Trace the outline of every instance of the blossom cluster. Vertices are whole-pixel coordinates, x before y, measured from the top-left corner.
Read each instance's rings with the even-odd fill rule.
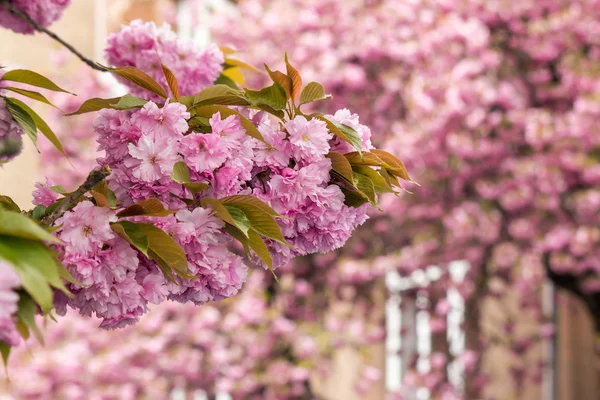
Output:
[[[44,27],[48,26],[60,18],[65,8],[70,5],[71,0],[11,0],[11,6],[26,14],[38,24]],[[27,34],[33,34],[35,30],[30,24],[26,22],[18,16],[14,15],[0,4],[0,26],[10,29],[18,33]]]
[[[16,345],[20,343],[20,336],[17,331],[15,323],[15,315],[17,311],[17,305],[19,298],[18,294],[14,290],[20,286],[20,279],[10,264],[0,259],[0,341],[12,346]]]
[[[393,133],[376,144],[400,155],[421,186],[408,188],[414,195],[384,200],[386,207],[394,209],[391,219],[373,218],[371,225],[380,235],[358,235],[347,249],[365,248],[361,254],[343,253],[364,259],[376,254],[398,254],[394,266],[405,277],[430,265],[441,265],[443,273],[438,283],[402,295],[427,294],[432,333],[445,341],[446,315],[438,309],[450,287],[467,300],[468,315],[478,315],[479,304],[502,301],[505,295],[518,298],[519,311],[506,314],[500,340],[479,329],[478,317],[470,321],[467,349],[478,355],[492,343],[501,342],[515,357],[509,357],[516,397],[527,380],[538,383],[542,362],[526,362],[522,356],[538,340],[551,334],[541,306],[541,286],[550,271],[577,279],[580,295],[591,296],[599,291],[598,171],[597,134],[600,51],[595,37],[600,27],[597,1],[525,1],[516,6],[490,0],[443,2],[351,1],[247,0],[238,2],[239,19],[229,12],[214,17],[213,31],[217,39],[246,51],[245,57],[256,64],[274,64],[273,49],[286,49],[308,75],[318,76],[333,93],[332,109],[340,103],[362,110],[361,119],[379,131]],[[405,386],[426,387],[434,398],[448,392],[447,380],[435,372],[430,377],[408,373]],[[539,323],[539,332],[522,334],[512,326],[524,311]],[[467,260],[471,266],[465,279],[458,284],[451,276],[448,266],[452,260]],[[466,387],[468,397],[479,398],[486,379],[480,374],[471,374]],[[240,29],[227,29],[233,19],[241,22]],[[446,360],[444,368],[454,359],[463,360],[456,354]]]
[[[202,50],[198,49],[192,41],[187,41],[180,39],[167,23],[157,27],[153,22],[144,22],[140,20],[134,20],[119,31],[109,35],[105,55],[108,62],[113,66],[120,67],[133,66],[147,73],[155,80],[167,88],[167,82],[162,70],[161,63],[168,66],[178,79],[181,95],[195,95],[205,88],[213,84],[223,69],[224,55],[214,43]],[[125,82],[133,95],[155,100],[160,99],[135,85]]]
[[[110,168],[104,200],[100,202],[97,196],[80,202],[56,221],[56,233],[63,243],[60,259],[77,282],[67,285],[74,295],[71,299],[57,293],[56,308],[62,314],[68,305],[88,316],[94,315],[103,320],[101,326],[110,329],[134,323],[147,311],[149,303],[156,304],[169,300],[201,304],[234,296],[240,289],[247,276],[247,267],[233,247],[227,228],[236,227],[243,233],[250,228],[265,238],[261,245],[250,235],[252,261],[275,269],[299,255],[329,252],[343,245],[357,226],[365,222],[369,203],[354,206],[348,205],[341,184],[331,176],[332,160],[327,157],[331,150],[344,155],[355,150],[331,131],[326,122],[343,126],[355,133],[364,152],[372,149],[370,129],[359,123],[358,116],[345,109],[319,119],[299,113],[277,121],[266,112],[243,107],[223,108],[203,120],[194,114],[197,108],[170,99],[165,102],[148,101],[142,106],[123,110],[108,108],[101,110],[93,125],[99,146],[98,168]],[[125,230],[131,223],[138,229],[158,229],[185,252],[187,268],[176,276],[155,256],[148,257]],[[57,202],[58,190],[50,182],[38,184],[34,196],[36,205],[50,207]],[[150,212],[126,214],[148,200],[163,210],[157,214]],[[163,30],[150,29],[146,36],[162,43]],[[123,39],[140,26],[137,21],[122,30]],[[178,177],[182,170],[188,175],[185,182]],[[109,42],[109,48],[119,41],[114,35]],[[108,203],[109,193],[115,197],[112,206]],[[191,78],[184,73],[183,87]],[[244,209],[243,202],[256,198]],[[271,211],[266,215],[261,202]],[[266,256],[262,250],[262,245],[271,254]],[[236,201],[243,203],[236,209]]]
[[[125,207],[149,198],[158,198],[172,210],[178,210],[175,216],[146,218],[174,237],[188,255],[189,272],[198,278],[189,280],[178,278],[177,284],[170,283],[153,263],[139,262],[137,253],[111,230],[110,223],[117,220],[115,212],[83,201],[56,222],[63,227],[57,232],[66,245],[63,261],[77,279],[88,286],[74,290],[77,296],[68,302],[86,314],[94,313],[105,320],[102,326],[113,327],[136,319],[145,311],[147,302],[158,303],[165,299],[201,304],[207,301],[219,300],[236,294],[246,277],[247,269],[240,258],[228,249],[229,242],[223,229],[224,223],[205,208],[187,209],[184,199],[193,199],[192,192],[170,178],[176,162],[185,162],[193,180],[211,185],[201,195],[217,199],[238,194],[252,194],[266,202],[283,216],[293,218],[281,222],[285,239],[294,246],[294,250],[274,242],[270,245],[274,253],[274,269],[287,262],[295,255],[329,251],[339,247],[346,241],[355,227],[366,220],[366,206],[354,208],[344,204],[344,196],[339,186],[328,183],[331,161],[325,157],[330,148],[331,134],[322,121],[308,121],[300,115],[285,124],[290,137],[263,115],[253,116],[270,147],[246,135],[237,115],[223,119],[218,112],[209,121],[213,132],[204,134],[188,133],[187,108],[179,103],[166,104],[161,108],[149,101],[140,111],[103,110],[94,124],[101,150],[107,155],[99,160],[100,166],[109,165],[113,172],[107,181],[120,204]],[[357,119],[344,110],[334,118]],[[288,165],[294,159],[294,168]]]

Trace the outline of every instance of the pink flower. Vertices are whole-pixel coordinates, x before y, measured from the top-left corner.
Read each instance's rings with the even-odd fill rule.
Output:
[[[130,168],[133,176],[144,182],[154,182],[165,176],[170,176],[173,170],[174,164],[180,159],[177,150],[173,144],[161,139],[154,140],[148,136],[143,136],[139,141],[137,146],[131,143],[128,145],[129,153],[133,158],[125,160],[125,165]]]
[[[144,135],[148,135],[155,140],[175,140],[181,138],[183,133],[188,130],[187,120],[190,118],[190,114],[184,105],[179,103],[166,103],[161,109],[154,102],[147,102],[141,110],[133,114],[131,118],[132,124],[138,128]]]
[[[170,68],[178,80],[181,96],[193,96],[197,94],[203,89],[214,83],[221,73],[224,56],[216,45],[210,45],[205,49],[199,50],[195,44],[190,41],[180,40],[167,23],[158,27],[152,22],[144,22],[140,20],[134,20],[128,25],[124,25],[120,31],[110,35],[108,39],[108,45],[105,51],[108,62],[115,66],[135,66],[148,74],[161,84],[164,88],[168,88],[160,63],[161,61]],[[139,96],[159,101],[159,96],[153,94],[130,83],[126,82],[133,94]]]
[[[89,201],[84,201],[77,204],[72,210],[67,212],[60,218],[56,222],[57,225],[63,225],[59,232],[60,237],[65,243],[67,247],[76,253],[83,254],[93,252],[102,247],[104,243],[114,238],[115,234],[110,227],[110,223],[117,221],[116,213],[107,207],[98,207]]]
[[[46,183],[44,184],[39,183],[39,182],[35,184],[36,189],[33,193],[33,204],[38,205],[42,205],[48,207],[56,201],[58,197],[58,193],[55,192],[49,187],[54,186],[54,182],[48,178],[46,178]]]
[[[24,12],[41,26],[46,27],[55,21],[60,18],[65,8],[70,4],[70,0],[14,0],[10,3],[15,8]],[[14,15],[0,5],[0,25],[19,33],[26,34],[33,34],[35,31],[33,27],[19,17]]]
[[[341,109],[336,111],[334,115],[329,115],[327,116],[330,120],[339,124],[345,125],[355,130],[361,139],[363,150],[367,151],[375,147],[371,144],[371,132],[370,128],[359,123],[359,118],[358,114],[353,114],[347,109]],[[336,138],[338,142],[335,151],[339,151],[345,153],[356,150],[347,142]]]
[[[293,120],[286,122],[285,127],[289,134],[289,140],[292,145],[292,153],[297,160],[301,160],[307,163],[318,161],[322,159],[330,150],[329,141],[333,136],[327,129],[325,122],[317,119],[308,120],[303,116],[296,116]]]
[[[195,235],[197,240],[205,240],[209,239],[210,242],[218,242],[217,236],[224,225],[224,222],[220,219],[213,215],[212,210],[203,208],[197,208],[192,211],[184,210],[177,212],[176,217],[178,221],[182,222],[184,226],[194,229],[196,233]]]
[[[199,173],[206,172],[211,172],[221,166],[227,159],[230,154],[225,143],[218,134],[212,133],[208,134],[191,134],[182,138],[180,142],[180,150],[184,157],[186,164],[194,171]]]
[[[236,115],[232,115],[224,119],[221,119],[221,114],[218,112],[209,119],[209,122],[212,128],[212,133],[220,136],[225,146],[230,150],[239,148],[242,144],[243,139],[246,137],[246,132]]]
[[[259,128],[262,135],[267,143],[256,141],[254,163],[259,167],[274,167],[283,168],[289,165],[289,161],[291,157],[289,143],[286,139],[286,133],[279,130],[279,128],[275,125],[261,125]]]
[[[241,175],[244,172],[241,166],[226,166],[219,169],[215,174],[215,181],[214,188],[216,197],[219,198],[239,193],[242,182]]]

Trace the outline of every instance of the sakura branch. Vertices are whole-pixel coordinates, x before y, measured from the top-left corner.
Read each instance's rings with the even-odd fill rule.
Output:
[[[57,208],[41,220],[50,226],[67,211],[71,209],[79,201],[81,197],[92,189],[110,175],[112,169],[108,166],[105,166],[100,169],[92,171],[88,176],[85,182],[74,191],[62,200]]]
[[[106,70],[98,65],[93,61],[86,57],[80,52],[67,42],[41,24],[37,22],[30,15],[18,8],[9,0],[0,0],[0,7],[6,10],[15,17],[19,19],[34,30],[45,34],[65,47],[87,65],[96,70],[105,72]],[[24,30],[21,26],[17,29],[13,28],[13,30],[23,32]]]

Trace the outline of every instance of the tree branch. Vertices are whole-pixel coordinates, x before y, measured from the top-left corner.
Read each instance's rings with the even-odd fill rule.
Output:
[[[62,200],[58,207],[48,215],[42,219],[42,222],[46,224],[51,225],[67,211],[74,206],[80,197],[92,189],[112,172],[109,166],[106,166],[101,169],[92,171],[88,176],[85,182],[73,192]]]
[[[35,29],[36,31],[44,33],[65,47],[87,65],[96,70],[106,72],[106,70],[98,65],[93,61],[86,57],[71,45],[54,33],[39,24],[28,15],[22,11],[13,6],[9,0],[0,0],[0,6],[4,7],[8,11],[15,16],[21,19]]]
[[[565,290],[582,300],[590,312],[596,332],[600,334],[600,293],[584,293],[579,284],[581,279],[571,274],[557,274],[550,266],[550,253],[545,253],[542,260],[547,276],[557,288]]]

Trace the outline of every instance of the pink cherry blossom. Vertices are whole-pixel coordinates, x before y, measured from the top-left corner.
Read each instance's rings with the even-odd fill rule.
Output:
[[[61,17],[64,9],[70,4],[71,0],[17,0],[11,1],[11,5],[17,9],[25,13],[41,26],[46,27]],[[27,34],[33,34],[35,31],[32,26],[0,6],[0,25],[4,27],[12,30],[18,33]]]
[[[174,165],[179,159],[176,148],[164,139],[153,139],[149,136],[143,136],[136,145],[131,143],[128,145],[129,153],[133,158],[124,161],[126,167],[131,168],[132,175],[143,182],[153,182],[158,180],[163,177],[168,176],[172,173]]]

